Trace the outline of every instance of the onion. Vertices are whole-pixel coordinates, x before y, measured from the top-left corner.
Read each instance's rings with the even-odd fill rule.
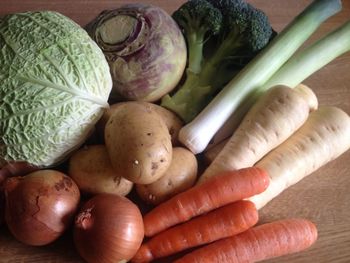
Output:
[[[121,196],[110,194],[101,194],[93,196],[83,207],[81,211],[76,218],[74,228],[74,241],[80,255],[89,263],[106,263],[127,262],[135,255],[141,244],[144,236],[144,232],[142,216],[140,211],[136,205],[126,198]]]
[[[4,184],[5,199],[5,220],[11,233],[20,241],[26,244],[36,246],[45,245],[54,241],[65,231],[71,222],[78,207],[80,196],[79,189],[72,179],[60,172],[52,170],[41,170],[29,174],[23,177],[16,177],[8,178]]]
[[[5,205],[4,193],[1,188],[0,193],[0,226],[2,225],[4,221],[4,217]]]
[[[26,162],[10,162],[3,166],[0,170],[0,185],[4,180],[5,182],[6,178],[14,176],[22,176],[34,171],[38,170],[39,168],[30,164],[29,164]]]
[[[5,209],[5,199],[4,195],[3,182],[5,182],[8,177],[17,176],[22,176],[29,173],[39,169],[40,168],[31,165],[25,162],[11,162],[6,164],[0,168],[0,224],[1,226],[4,221]]]

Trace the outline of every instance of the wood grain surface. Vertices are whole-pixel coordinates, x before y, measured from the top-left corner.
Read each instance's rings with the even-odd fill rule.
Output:
[[[346,263],[350,262],[350,150],[337,159],[329,163],[299,183],[287,190],[260,211],[260,223],[286,218],[295,217],[308,218],[316,223],[319,230],[319,238],[316,244],[305,252],[270,260],[265,262],[274,263]],[[170,13],[176,9],[184,0],[97,0],[36,0],[0,0],[0,16],[10,13],[34,10],[55,10],[68,16],[81,25],[85,25],[104,9],[115,8],[126,3],[138,2],[149,3],[160,6]],[[24,245],[15,240],[4,226],[0,228],[0,263],[7,263],[64,263],[76,263],[83,262],[75,251],[70,231],[57,241],[50,245],[42,247],[32,247]],[[331,105],[339,107],[350,114],[350,54],[346,54],[337,59],[305,81],[316,93],[321,105]],[[255,5],[263,10],[269,15],[271,23],[278,32],[282,29],[311,1],[307,0],[249,0]],[[330,19],[313,35],[308,43],[318,38],[329,30],[338,26],[350,18],[350,0],[343,0],[343,11]]]

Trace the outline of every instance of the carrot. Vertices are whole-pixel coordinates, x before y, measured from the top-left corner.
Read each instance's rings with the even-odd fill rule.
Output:
[[[236,171],[224,172],[219,176],[179,194],[168,200],[156,207],[144,216],[144,227],[146,236],[152,236],[172,226],[186,221],[194,217],[222,206],[242,199],[247,198],[262,192],[266,189],[269,183],[269,177],[263,169],[250,167]]]
[[[317,106],[317,99],[315,95],[309,88],[304,85],[300,85],[294,89],[284,86],[277,86],[267,91],[249,111],[237,129],[221,151],[201,176],[198,183],[201,183],[209,178],[227,170],[235,170],[252,166],[266,154],[284,141],[300,127],[306,120],[309,114],[310,110]]]
[[[256,166],[266,170],[271,178],[270,184],[268,188],[265,192],[250,198],[256,205],[259,209],[287,188],[303,179],[303,178],[312,173],[322,166],[339,156],[350,148],[350,117],[343,111],[335,107],[324,106],[310,114],[309,118],[303,126],[286,141],[272,151],[256,164]]]
[[[240,234],[220,240],[194,251],[175,261],[175,263],[213,263],[217,262],[224,263],[246,263],[255,262],[293,253],[299,252],[308,248],[317,240],[317,227],[311,222],[304,219],[287,219],[265,224],[252,228]]]
[[[238,201],[225,206],[221,207],[206,214],[195,218],[187,222],[164,231],[160,233],[142,245],[133,259],[132,262],[138,263],[143,262],[149,262],[157,258],[165,257],[190,248],[208,243],[243,232],[257,223],[258,219],[258,212],[253,203],[248,201]]]

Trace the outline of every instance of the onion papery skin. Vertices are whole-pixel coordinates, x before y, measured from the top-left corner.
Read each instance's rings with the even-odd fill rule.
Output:
[[[16,239],[28,245],[37,246],[47,245],[59,238],[72,222],[80,201],[80,193],[78,187],[71,178],[60,172],[52,170],[40,170],[24,176],[8,178],[4,183],[5,203],[5,221],[10,231]]]
[[[181,79],[186,66],[187,56],[187,49],[185,40],[181,31],[176,23],[171,16],[162,9],[155,6],[144,4],[129,4],[113,10],[105,10],[85,27],[91,37],[96,42],[103,52],[109,64],[113,82],[113,86],[111,98],[152,102],[156,101],[175,88]],[[105,24],[119,16],[124,18],[115,23],[109,23],[113,28],[106,29]],[[120,37],[114,37],[114,40],[107,41],[107,32],[112,36],[116,36],[116,32],[122,32],[124,28],[128,32],[120,33]]]
[[[96,195],[86,202],[75,219],[74,232],[74,241],[77,249],[82,258],[89,263],[108,263],[127,262],[134,256],[141,245],[144,237],[144,232],[142,216],[140,211],[137,206],[128,199],[121,196],[110,194],[101,194]]]

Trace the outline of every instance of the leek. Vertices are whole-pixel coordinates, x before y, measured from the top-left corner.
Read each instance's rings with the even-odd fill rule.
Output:
[[[233,79],[224,88],[208,105],[194,120],[183,127],[179,134],[179,140],[191,150],[195,154],[203,151],[206,147],[211,139],[230,116],[236,111],[243,101],[266,83],[287,61],[298,49],[318,28],[324,21],[341,10],[342,5],[340,0],[317,0],[312,3],[301,13],[256,57]]]

